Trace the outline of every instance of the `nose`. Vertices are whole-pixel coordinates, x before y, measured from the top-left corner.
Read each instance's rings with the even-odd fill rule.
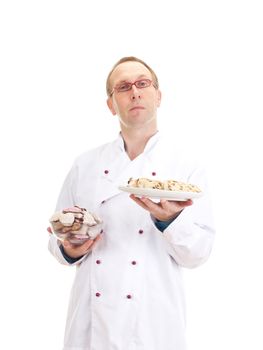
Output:
[[[137,99],[141,99],[141,93],[140,89],[136,88],[136,86],[134,85],[132,85],[132,90],[130,91],[132,91],[131,95],[131,99],[133,100]]]

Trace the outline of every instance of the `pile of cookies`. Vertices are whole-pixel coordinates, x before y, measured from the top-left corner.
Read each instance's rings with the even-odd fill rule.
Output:
[[[64,239],[73,238],[80,239],[84,237],[90,239],[94,239],[100,232],[100,227],[103,221],[95,215],[91,213],[86,209],[78,206],[73,207],[64,209],[60,211],[54,213],[49,220],[51,224],[53,233],[60,239]]]

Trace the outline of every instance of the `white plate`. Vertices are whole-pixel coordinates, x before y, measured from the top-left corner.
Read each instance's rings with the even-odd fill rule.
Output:
[[[142,196],[152,198],[163,199],[179,201],[185,201],[189,199],[194,199],[199,198],[204,194],[201,192],[192,192],[174,191],[170,191],[155,189],[140,188],[128,186],[120,186],[119,189],[126,192],[133,194],[137,196]]]

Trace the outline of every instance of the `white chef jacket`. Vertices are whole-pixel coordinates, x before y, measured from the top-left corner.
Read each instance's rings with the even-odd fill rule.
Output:
[[[181,267],[191,268],[202,264],[209,256],[213,241],[214,231],[207,186],[203,169],[181,158],[170,144],[163,141],[158,131],[148,142],[143,153],[131,161],[124,149],[124,143],[120,134],[117,140],[87,152],[78,157],[67,177],[58,200],[57,210],[76,205],[84,207],[100,216],[103,221],[103,235],[91,251],[74,264],[76,268],[76,275],[71,293],[65,332],[64,350],[185,350],[185,307],[184,294],[181,276]],[[118,186],[125,185],[130,177],[145,177],[163,180],[174,179],[198,185],[205,192],[202,197],[195,200],[193,205],[184,209],[182,213],[162,232],[157,229],[149,213],[129,198],[129,194],[119,190]],[[51,235],[49,245],[50,252],[63,264],[69,265],[59,249],[60,243]]]

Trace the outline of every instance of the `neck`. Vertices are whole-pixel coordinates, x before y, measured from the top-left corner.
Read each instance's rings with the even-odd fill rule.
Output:
[[[128,131],[122,129],[121,132],[125,145],[125,149],[127,154],[131,160],[135,159],[138,156],[142,153],[143,153],[145,147],[148,141],[157,131],[157,129],[153,130],[145,131],[145,128],[143,131],[139,129],[140,130],[134,130],[127,132]]]

